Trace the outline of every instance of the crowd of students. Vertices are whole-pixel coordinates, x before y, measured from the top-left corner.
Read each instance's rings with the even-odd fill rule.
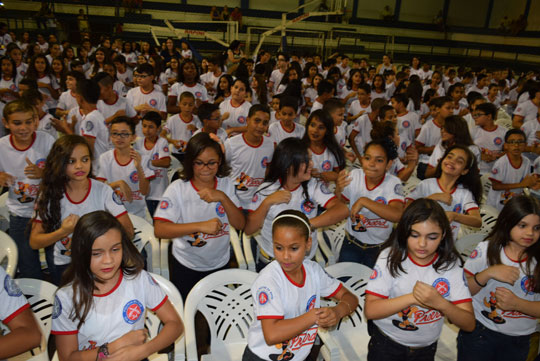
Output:
[[[156,237],[172,240],[171,280],[185,299],[198,280],[230,265],[230,228],[260,236],[255,248],[259,276],[252,289],[256,319],[250,329],[244,360],[305,359],[310,352],[318,327],[330,327],[355,310],[359,300],[312,261],[317,247],[316,229],[346,221],[346,234],[338,261],[358,262],[374,270],[366,290],[365,313],[370,321],[369,360],[433,359],[444,316],[461,329],[458,340],[458,360],[525,360],[540,311],[539,265],[540,205],[534,197],[522,196],[523,188],[540,189],[539,126],[540,87],[534,71],[516,79],[509,69],[466,69],[422,63],[418,57],[398,68],[386,54],[378,66],[337,53],[322,62],[320,55],[302,56],[278,52],[274,63],[271,54],[262,50],[254,60],[246,57],[236,41],[226,53],[197,62],[186,41],[180,53],[169,38],[160,54],[147,43],[139,45],[105,38],[97,48],[86,38],[76,52],[66,42],[61,45],[53,38],[30,43],[25,33],[20,43],[4,37],[6,26],[0,23],[2,47],[0,92],[5,136],[0,139],[0,185],[9,188],[10,235],[17,244],[19,255],[17,277],[43,278],[38,250],[44,248],[51,280],[59,286],[52,324],[60,359],[142,359],[171,343],[182,331],[182,322],[156,283],[143,269],[143,260],[129,240],[134,234],[129,215],[152,216]],[[486,203],[502,211],[496,226],[462,267],[454,246],[461,225],[481,227],[479,206],[484,199],[481,176],[492,179]],[[2,273],[4,288],[1,293],[3,322],[15,329],[30,322],[20,293],[10,277]],[[155,311],[165,325],[158,337],[147,343],[143,329],[145,308]],[[0,336],[0,358],[19,353],[21,348],[4,348],[10,338]],[[183,165],[171,184],[167,175],[173,156]],[[422,181],[405,197],[402,185],[414,175]],[[339,302],[336,307],[320,309],[320,297],[335,297]],[[513,130],[497,124],[501,111],[511,115]]]

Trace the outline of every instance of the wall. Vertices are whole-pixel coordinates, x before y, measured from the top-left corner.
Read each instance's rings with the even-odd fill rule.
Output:
[[[485,20],[488,8],[489,0],[451,0],[450,3],[447,22],[449,25],[460,26],[484,27],[485,23]]]
[[[506,0],[494,0],[489,27],[492,28],[499,28],[501,20],[506,16],[511,20],[519,17],[524,12],[526,5],[527,0],[514,0],[510,1]]]
[[[399,20],[404,21],[427,23],[432,23],[438,12],[443,10],[444,0],[402,0],[400,13],[399,16]]]
[[[540,1],[532,1],[529,14],[527,30],[534,31],[540,31]]]
[[[389,5],[393,14],[395,7],[395,0],[369,1],[363,0],[358,0],[358,6],[357,17],[362,18],[381,19],[381,14],[385,6]]]

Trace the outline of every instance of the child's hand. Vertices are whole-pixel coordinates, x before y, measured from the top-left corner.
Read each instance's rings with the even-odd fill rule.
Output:
[[[321,176],[321,174],[319,170],[314,168],[313,167],[311,173],[312,177],[316,178],[320,178]]]
[[[349,172],[345,169],[344,169],[339,172],[337,181],[336,182],[337,188],[342,190],[343,189],[351,183],[352,179],[353,178],[349,177]]]
[[[338,314],[334,307],[322,307],[324,308],[317,309],[316,313],[317,317],[317,322],[318,326],[325,328],[328,328],[334,326],[338,323],[340,319]]]
[[[362,201],[362,197],[358,199],[351,208],[350,215],[351,218],[354,224],[356,215],[360,212],[363,207]]]
[[[141,166],[141,156],[135,149],[131,148],[130,151],[130,155],[131,159],[133,159],[137,168]]]
[[[407,163],[408,165],[410,161],[411,162],[415,165],[418,161],[419,155],[417,150],[415,146],[413,145],[409,147],[408,147],[406,151],[406,157]]]
[[[201,222],[201,226],[199,231],[206,234],[211,234],[215,235],[216,234],[222,229],[222,225],[221,221],[217,218],[214,218],[207,221]]]
[[[444,299],[437,290],[433,287],[421,281],[417,281],[413,289],[413,294],[416,299],[420,302],[422,306],[426,306],[432,309],[439,309],[441,308],[440,304]]]
[[[449,222],[451,222],[455,221],[456,218],[458,214],[455,212],[449,211],[447,211],[445,212]]]
[[[214,189],[205,188],[198,192],[200,199],[208,203],[217,202],[221,202],[223,201],[223,197],[225,194],[221,191]]]
[[[33,179],[41,179],[43,170],[33,163],[26,156],[26,161],[27,165],[24,169],[24,173],[28,178]]]
[[[145,343],[148,338],[148,333],[147,329],[142,329],[138,330],[134,330],[127,333],[122,336],[114,341],[112,342],[120,349],[124,348],[128,346],[132,346],[141,345]],[[119,352],[115,352],[115,354],[117,353]]]
[[[62,221],[61,228],[62,229],[69,235],[69,234],[73,233],[76,224],[79,219],[79,216],[74,214],[70,214]]]
[[[520,273],[519,269],[516,267],[500,264],[489,267],[488,271],[491,278],[501,282],[506,283],[512,285],[518,280]]]
[[[282,189],[273,193],[269,196],[267,197],[267,201],[271,203],[272,205],[276,204],[289,203],[289,202],[291,198],[291,194],[288,190]]]
[[[182,151],[184,147],[185,143],[185,142],[181,140],[177,140],[171,139],[170,142],[178,149]]]
[[[16,179],[15,177],[8,173],[2,172],[0,172],[0,186],[5,187],[9,187],[13,185]]]
[[[187,129],[191,131],[192,132],[193,132],[197,131],[197,127],[195,125],[191,124],[190,123],[187,127]]]
[[[496,303],[497,307],[504,311],[509,311],[517,309],[518,298],[512,291],[504,287],[497,287],[495,293]]]
[[[526,187],[531,187],[535,186],[537,182],[537,178],[534,174],[530,174],[523,178],[522,184]]]
[[[118,189],[120,192],[123,198],[128,202],[132,202],[133,198],[132,197],[132,193],[131,189],[124,180],[120,180],[110,183],[110,186],[114,189]]]
[[[229,118],[230,113],[229,112],[225,112],[221,117],[222,121],[223,121]]]
[[[449,193],[442,192],[440,193],[436,193],[431,195],[430,198],[434,200],[439,201],[448,205],[451,205],[452,203],[452,195]]]

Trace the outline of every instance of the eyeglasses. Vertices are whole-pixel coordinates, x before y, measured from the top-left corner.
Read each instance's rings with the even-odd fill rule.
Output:
[[[150,75],[140,74],[136,74],[135,73],[134,78],[143,78],[143,79],[152,76]]]
[[[125,139],[132,135],[132,133],[118,133],[114,132],[116,133],[111,133],[111,137],[116,138],[120,137],[121,138]]]
[[[511,140],[513,141],[508,141],[505,143],[512,145],[520,145],[525,144],[525,141],[523,140]]]
[[[485,113],[474,113],[476,114],[472,114],[472,115],[474,118],[486,115]]]
[[[195,160],[193,163],[195,167],[202,168],[207,167],[211,169],[212,168],[214,168],[219,165],[219,161],[215,161],[203,162],[199,160]]]

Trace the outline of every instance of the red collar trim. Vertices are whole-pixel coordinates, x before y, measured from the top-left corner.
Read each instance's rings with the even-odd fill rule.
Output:
[[[193,180],[190,180],[190,183],[197,193],[198,192],[200,191],[195,185],[193,182]],[[217,185],[218,183],[217,178],[215,178],[214,187],[214,189],[217,189]]]
[[[310,149],[312,152],[313,153],[317,155],[320,155],[324,153],[326,149],[326,147],[324,147],[322,151],[319,153],[317,153],[310,145]]]
[[[105,297],[113,293],[120,285],[123,279],[123,272],[121,268],[119,270],[120,274],[119,278],[115,286],[108,292],[104,294],[96,295],[98,294],[93,294],[94,297]]]
[[[506,250],[507,249],[503,248],[504,253],[509,260],[515,263],[521,263],[525,262],[528,258],[528,257],[523,258],[525,259],[519,260],[515,260],[509,257],[507,253],[506,254]]]
[[[108,105],[112,105],[116,104],[119,99],[119,97],[117,93],[115,91],[115,96],[116,96],[115,100],[111,103],[109,103],[105,101],[103,102]]]
[[[436,253],[432,260],[427,264],[426,265],[422,265],[414,261],[414,259],[408,253],[408,257],[411,262],[417,266],[422,267],[427,267],[431,265],[437,260],[438,256],[438,254]]]
[[[283,125],[282,121],[280,119],[280,125],[285,132],[289,133],[293,133],[296,127],[296,124],[295,124],[293,120],[293,127],[291,131],[286,130],[284,126]]]
[[[520,158],[520,161],[518,166],[514,165],[508,154],[506,154],[507,157],[510,164],[514,169],[518,169],[522,166],[523,162],[523,158]]]
[[[303,263],[301,268],[303,277],[301,285],[293,281],[285,271],[281,268],[287,279],[295,286],[301,288],[305,285],[306,278],[306,274],[305,269]]]
[[[252,148],[258,148],[263,144],[264,140],[264,135],[261,139],[261,140],[258,145],[253,145],[249,144],[245,137],[245,133],[242,133],[242,138],[246,145]]]
[[[37,134],[36,136],[36,132],[34,132],[32,136],[32,141],[29,146],[23,149],[20,149],[16,147],[13,141],[12,135],[11,134],[9,139],[12,146],[15,150],[20,151],[25,151],[32,147],[33,143],[34,144]]]
[[[192,114],[191,119],[187,121],[185,120],[184,119],[181,114],[182,113],[179,113],[179,117],[184,123],[188,124],[192,122],[194,118]]]
[[[369,191],[371,191],[375,189],[380,185],[382,184],[385,178],[386,174],[387,173],[385,173],[382,178],[380,182],[372,188],[369,188],[367,184],[367,178],[368,177],[364,176],[365,177],[366,189]]]
[[[443,193],[445,192],[442,187],[439,181],[439,178],[436,179],[437,183],[437,184],[440,189]],[[450,193],[451,194],[452,194],[456,191],[457,187],[457,185],[455,185]]]
[[[119,165],[123,167],[129,165],[132,161],[132,159],[130,159],[127,163],[123,164],[118,160],[117,155],[116,149],[114,149],[113,154],[114,154],[114,158],[118,165]]]
[[[64,192],[68,201],[72,203],[73,204],[80,204],[84,202],[88,197],[91,191],[92,185],[92,183],[89,178],[87,178],[89,185],[87,192],[81,201],[77,202],[73,201],[70,197],[66,189],[64,189]]]

